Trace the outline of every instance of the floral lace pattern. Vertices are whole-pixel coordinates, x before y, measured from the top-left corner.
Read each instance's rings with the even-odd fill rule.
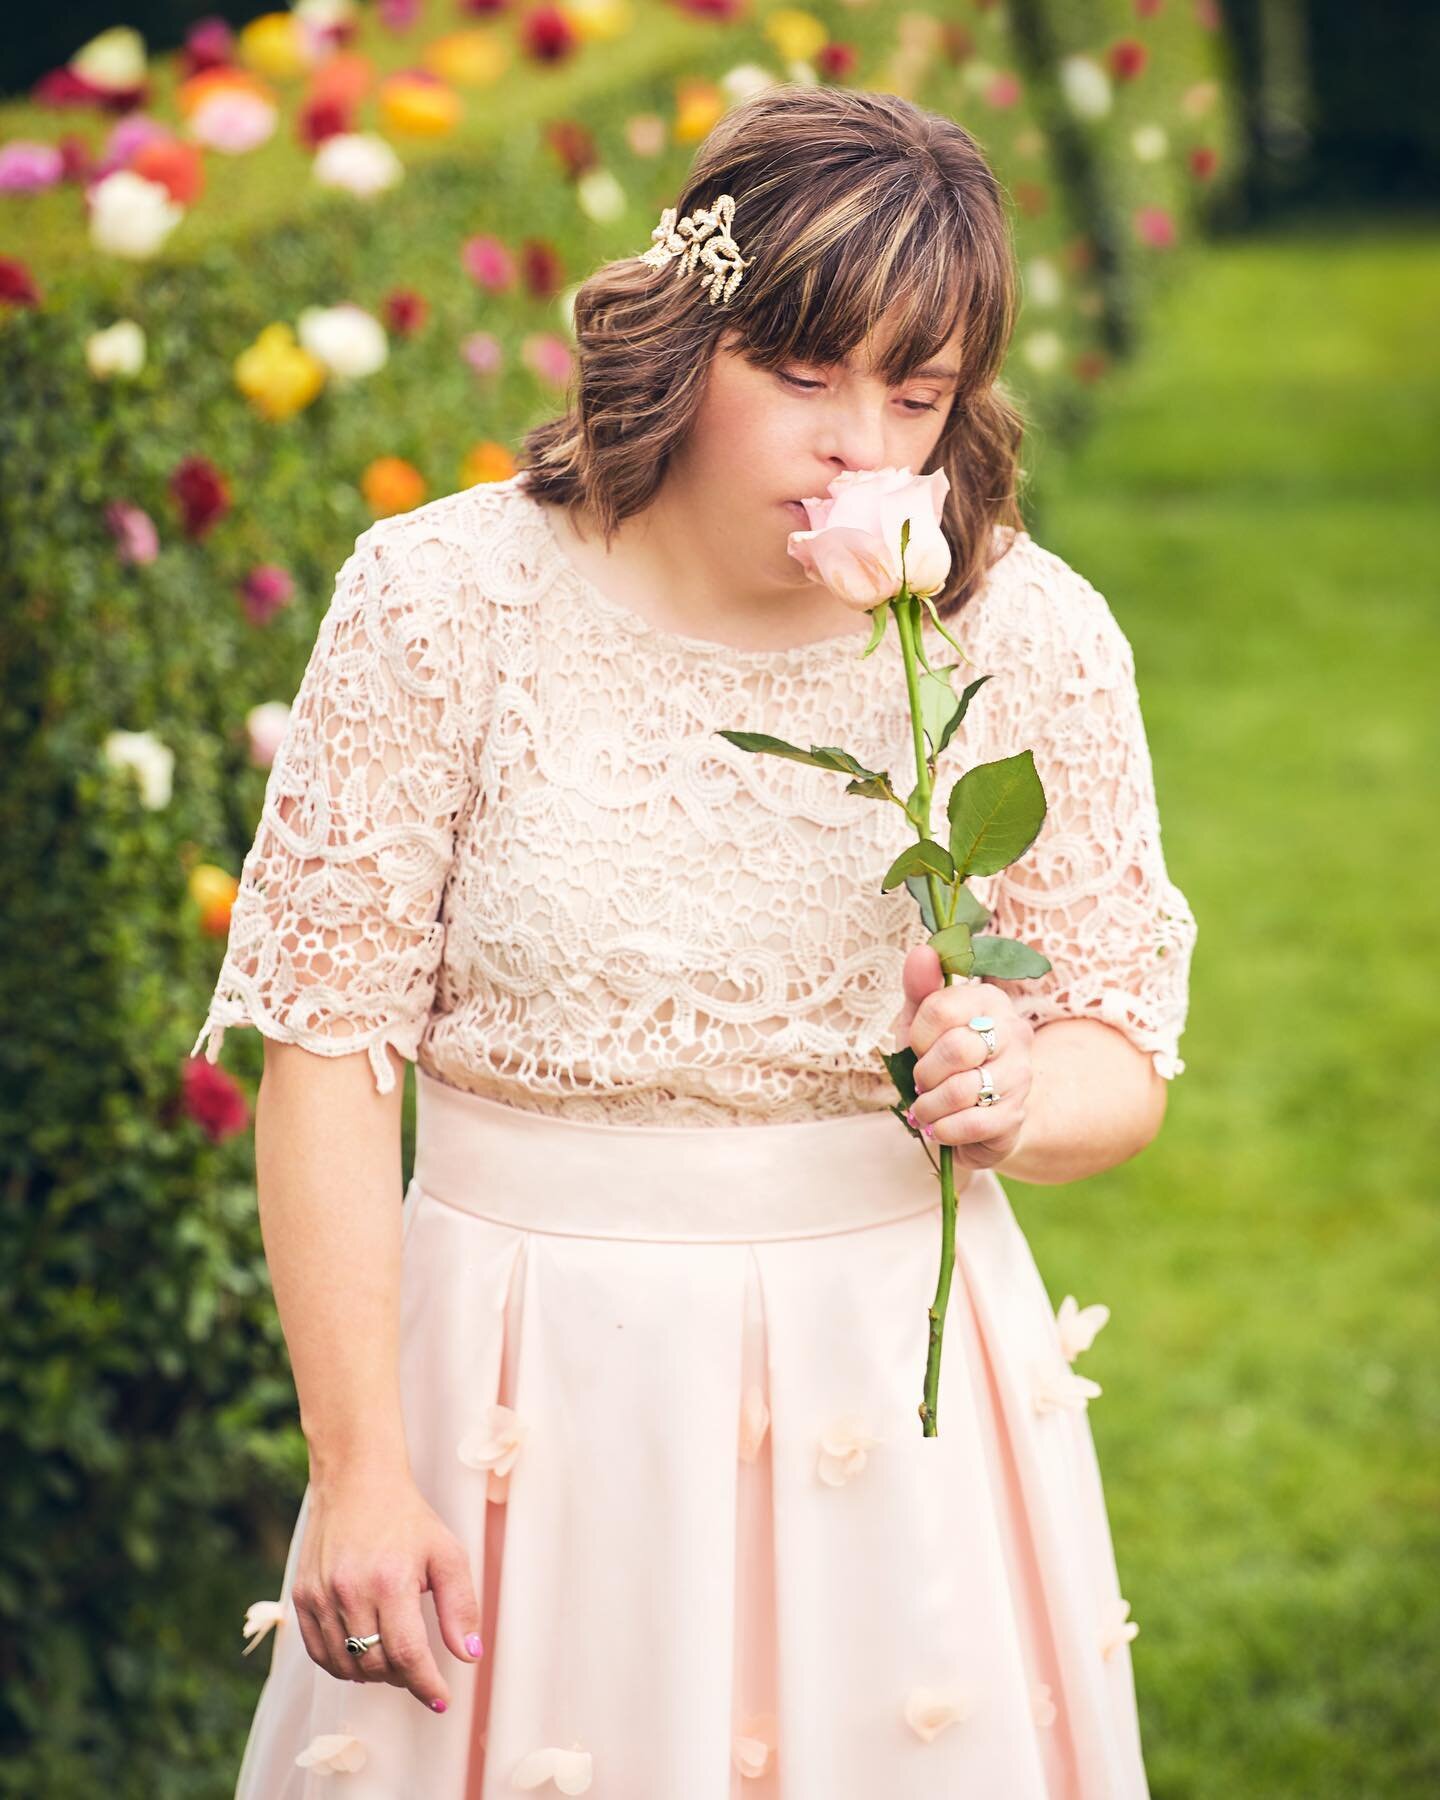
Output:
[[[742,1124],[840,1115],[890,1106],[895,1096],[878,1052],[894,1048],[904,954],[926,934],[908,892],[880,893],[883,872],[914,835],[897,808],[848,795],[836,774],[741,751],[716,734],[728,727],[845,747],[907,791],[914,781],[909,719],[894,638],[863,663],[864,630],[776,651],[741,649],[663,630],[602,592],[576,569],[522,475],[456,492],[368,528],[341,569],[269,777],[256,838],[245,860],[223,964],[199,1038],[214,1063],[227,1026],[246,1025],[328,1056],[366,1049],[380,1092],[394,1085],[390,1048],[448,1084],[517,1106],[609,1121]],[[1032,747],[1050,807],[1040,837],[1017,866],[971,883],[999,933],[1034,943],[1055,965],[1043,979],[999,984],[1033,1023],[1092,1016],[1122,1031],[1168,1079],[1179,1073],[1195,918],[1167,874],[1130,646],[1102,596],[1058,557],[1017,533],[952,631],[987,681],[941,762],[941,794],[964,766]],[[926,618],[926,651],[937,665],[955,654]]]

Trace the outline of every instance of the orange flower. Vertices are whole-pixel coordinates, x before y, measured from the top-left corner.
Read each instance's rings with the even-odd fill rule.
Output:
[[[226,870],[211,863],[198,863],[191,870],[188,880],[188,891],[200,910],[202,930],[207,934],[223,938],[228,934],[231,912],[238,889],[238,880]]]
[[[421,503],[426,496],[426,483],[419,471],[409,461],[393,456],[383,456],[372,460],[361,476],[360,487],[367,503],[377,517],[407,511]]]
[[[485,28],[471,28],[449,33],[431,41],[422,52],[423,67],[454,87],[479,88],[492,86],[506,72],[511,56],[503,41]]]
[[[515,459],[503,444],[489,440],[484,440],[472,446],[461,461],[460,485],[466,487],[485,482],[503,481],[516,472]]]
[[[382,82],[379,91],[379,104],[383,122],[394,132],[415,136],[438,137],[450,134],[459,123],[464,105],[458,93],[438,79],[412,71],[395,74]]]
[[[680,83],[677,90],[676,115],[674,125],[675,142],[697,142],[706,136],[725,111],[726,103],[723,91],[712,82],[693,80]]]
[[[250,95],[273,105],[276,101],[275,91],[266,82],[247,72],[228,65],[205,69],[186,79],[175,92],[176,105],[182,117],[188,119],[207,101],[216,94],[236,91]]]

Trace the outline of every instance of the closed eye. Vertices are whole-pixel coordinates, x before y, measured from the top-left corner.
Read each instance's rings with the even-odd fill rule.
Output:
[[[780,371],[780,379],[795,389],[802,391],[810,391],[823,386],[822,383],[803,380]],[[920,413],[938,410],[938,403],[915,402],[906,400],[901,404],[913,413]]]

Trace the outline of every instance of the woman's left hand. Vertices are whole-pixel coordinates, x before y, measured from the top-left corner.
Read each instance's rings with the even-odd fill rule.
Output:
[[[1032,1048],[1035,1031],[1006,993],[988,982],[946,984],[938,953],[926,943],[910,949],[904,965],[905,1004],[896,1022],[899,1045],[914,1050],[917,1098],[909,1117],[934,1143],[951,1147],[954,1163],[981,1170],[1001,1163],[1015,1151],[1022,1133],[1033,1079]],[[981,1013],[995,1020],[996,1051],[990,1054],[980,1033],[966,1022]],[[977,1105],[982,1062],[998,1097],[987,1107]]]

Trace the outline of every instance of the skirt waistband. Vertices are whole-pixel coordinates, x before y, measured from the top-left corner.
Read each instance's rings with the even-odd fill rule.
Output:
[[[738,1242],[823,1235],[887,1223],[940,1206],[939,1175],[925,1152],[889,1110],[824,1119],[751,1126],[607,1125],[530,1111],[454,1088],[417,1069],[415,1185],[426,1194],[487,1219],[526,1230],[629,1239]],[[957,1192],[973,1171],[955,1170]]]

